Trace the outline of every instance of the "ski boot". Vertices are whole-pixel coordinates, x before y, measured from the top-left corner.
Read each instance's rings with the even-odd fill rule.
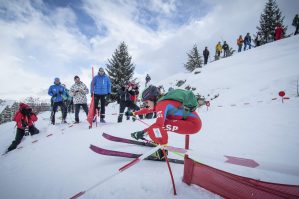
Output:
[[[142,131],[138,131],[133,133],[131,133],[131,137],[137,140],[142,139],[140,140],[145,140],[144,135],[145,137],[145,132],[143,129]]]
[[[163,151],[160,149],[158,150],[154,153],[151,155],[153,157],[158,160],[163,161],[165,161],[165,157]],[[166,157],[168,155],[168,151],[166,150],[165,149]]]

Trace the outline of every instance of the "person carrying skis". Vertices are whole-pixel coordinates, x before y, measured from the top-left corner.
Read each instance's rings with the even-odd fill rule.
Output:
[[[54,81],[54,85],[51,85],[48,90],[48,94],[53,97],[51,99],[52,105],[51,120],[51,124],[55,125],[55,113],[57,112],[58,106],[60,106],[62,114],[62,123],[68,123],[65,121],[67,114],[67,112],[65,104],[64,105],[62,95],[66,95],[64,87],[61,85],[60,80],[59,78],[55,78]]]
[[[128,109],[130,109],[126,112],[128,118],[126,119],[129,119],[128,112],[131,112],[129,110],[131,110],[136,111],[141,109],[136,105],[132,99],[132,93],[133,95],[136,93],[133,93],[134,91],[128,89],[130,88],[129,85],[123,85],[118,91],[118,103],[120,104],[118,120],[118,123],[121,123],[123,118],[124,111],[127,106]]]
[[[204,65],[206,65],[208,61],[209,53],[209,51],[207,47],[206,46],[203,52],[204,60]]]
[[[147,85],[150,81],[151,79],[149,75],[150,74],[147,74],[145,80],[146,80],[145,87],[147,87]]]
[[[27,136],[30,134],[31,136],[39,133],[39,130],[34,126],[34,122],[38,120],[37,116],[36,115],[32,110],[32,108],[28,105],[24,103],[20,103],[19,105],[19,109],[15,114],[13,120],[14,122],[15,120],[17,128],[16,132],[16,136],[15,139],[12,143],[8,148],[6,152],[6,153],[17,148],[18,144],[20,144],[21,141],[24,135]]]
[[[94,92],[94,105],[95,103],[94,109],[95,111],[94,112],[96,115],[96,108],[99,112],[98,106],[100,100],[101,105],[100,112],[100,121],[101,123],[105,123],[105,119],[104,121],[105,115],[105,111],[106,99],[107,101],[109,97],[111,92],[111,84],[110,79],[105,73],[104,69],[101,66],[99,69],[98,75],[95,76],[91,82],[91,87],[90,92],[91,90],[91,96],[92,96]]]
[[[87,116],[88,114],[87,98],[86,96],[89,92],[89,91],[86,85],[82,82],[80,80],[79,76],[76,75],[74,78],[75,84],[72,85],[70,89],[70,95],[73,96],[73,102],[75,106],[75,123],[79,123],[79,117],[80,107],[81,105],[83,109]]]
[[[299,33],[299,19],[298,14],[296,14],[293,20],[292,25],[295,26],[296,29],[295,30],[294,36],[295,35]]]
[[[247,46],[248,46],[250,50],[251,48],[251,38],[250,33],[247,33],[244,39],[244,51],[245,51]]]
[[[241,34],[237,40],[238,50],[238,52],[241,52],[242,50],[242,48],[244,41],[242,37],[242,36]]]
[[[170,131],[181,134],[194,134],[200,131],[202,124],[201,120],[196,111],[195,111],[198,104],[196,98],[192,92],[193,97],[194,96],[193,100],[188,100],[189,94],[187,98],[188,103],[192,101],[196,103],[196,107],[192,108],[188,108],[183,102],[167,98],[172,94],[186,92],[186,91],[178,89],[170,92],[163,97],[159,101],[158,98],[160,93],[157,87],[151,85],[143,91],[142,95],[142,99],[148,106],[148,107],[135,112],[129,113],[134,117],[138,115],[146,114],[152,112],[157,112],[157,117],[156,122],[149,127],[143,130],[132,133],[131,137],[137,140],[142,139],[146,139],[143,137],[147,134],[151,138],[153,142],[163,145],[168,143],[168,136],[167,131]],[[158,159],[163,159],[164,157],[162,152],[158,151],[156,154]]]

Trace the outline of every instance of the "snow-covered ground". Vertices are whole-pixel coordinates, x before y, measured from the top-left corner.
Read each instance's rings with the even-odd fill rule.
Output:
[[[237,54],[232,57],[208,64],[202,69],[200,74],[180,73],[157,84],[166,87],[174,86],[177,80],[187,80],[183,87],[189,85],[208,99],[219,93],[219,98],[212,100],[209,108],[203,107],[198,110],[203,122],[202,130],[197,134],[191,136],[190,148],[196,152],[201,161],[231,172],[271,182],[295,184],[299,185],[299,121],[298,117],[299,109],[299,99],[296,95],[296,84],[299,74],[298,60],[299,37],[296,36]],[[39,135],[24,138],[20,145],[24,148],[13,151],[6,156],[0,156],[0,198],[43,198],[47,199],[60,198],[67,198],[83,190],[108,177],[131,160],[124,158],[104,156],[92,152],[89,148],[90,143],[105,148],[129,152],[140,153],[146,152],[149,148],[108,141],[101,137],[102,132],[107,132],[113,135],[129,138],[131,132],[137,131],[146,127],[143,123],[128,121],[117,123],[117,115],[107,115],[105,124],[89,130],[85,121],[70,128],[66,125],[50,126],[49,121],[49,111],[39,115],[39,120],[36,124],[41,131]],[[218,198],[220,197],[197,186],[188,186],[182,182],[183,170],[183,165],[171,164],[173,171],[178,195],[174,197],[172,193],[172,186],[166,163],[160,162],[143,161],[82,196],[82,198],[176,198],[180,199],[191,198]],[[254,169],[222,163],[218,159],[224,155],[228,155],[253,159],[262,164]],[[0,151],[4,152],[15,136],[14,122],[0,125]],[[169,133],[169,145],[184,147],[184,136],[177,134]],[[108,107],[107,114],[118,112],[118,105],[113,104]],[[285,91],[289,100],[282,102],[278,95],[281,90]],[[69,115],[67,121],[72,122],[74,115]],[[155,120],[145,120],[150,125]],[[79,118],[85,119],[83,112]],[[172,158],[180,158],[174,155],[170,153]],[[38,142],[32,143],[37,138]]]

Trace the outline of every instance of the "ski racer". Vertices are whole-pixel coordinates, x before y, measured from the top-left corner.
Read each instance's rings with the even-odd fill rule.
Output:
[[[143,91],[142,96],[142,100],[146,103],[148,107],[135,112],[131,112],[130,115],[134,117],[137,115],[141,115],[153,112],[157,112],[157,117],[156,122],[149,127],[143,130],[132,133],[131,137],[137,140],[141,139],[145,139],[144,136],[149,135],[153,142],[163,145],[168,143],[168,135],[167,131],[170,131],[181,134],[194,134],[200,131],[202,124],[201,120],[195,110],[187,111],[182,107],[182,102],[167,99],[159,101],[158,102],[158,98],[160,94],[158,88],[151,85]],[[158,150],[158,157],[160,160],[164,158],[163,154],[160,149],[160,153]]]

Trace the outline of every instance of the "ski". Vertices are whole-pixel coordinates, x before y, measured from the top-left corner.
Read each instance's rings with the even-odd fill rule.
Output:
[[[142,154],[129,153],[127,152],[115,151],[107,149],[102,148],[94,145],[90,145],[90,149],[96,153],[103,155],[110,156],[122,157],[131,158],[137,158],[141,156]],[[184,162],[183,160],[168,158],[169,162],[175,163],[178,164],[184,164]],[[144,160],[159,161],[165,162],[165,160],[160,160],[153,156],[149,156]]]
[[[260,166],[260,164],[254,160],[245,158],[238,157],[226,155],[220,157],[216,157],[215,161],[217,161],[223,163],[227,163],[235,165],[253,168]],[[102,136],[107,139],[111,141],[126,143],[144,146],[154,147],[156,146],[152,143],[133,140],[130,139],[117,137],[103,132]],[[194,156],[194,153],[197,157],[196,152],[195,152],[191,150],[185,150],[187,149],[171,146],[166,146],[165,149],[174,153],[181,156],[184,155],[188,155],[192,157]],[[198,157],[202,157],[203,160],[207,158],[210,159],[215,157],[207,157],[203,154],[202,154]],[[209,165],[209,163],[197,160],[193,158],[190,158],[195,161],[208,165]]]
[[[145,142],[133,140],[125,138],[118,137],[105,133],[103,133],[102,136],[108,140],[116,142],[118,142],[132,144],[138,145],[142,146],[155,147],[156,145],[150,142]]]

